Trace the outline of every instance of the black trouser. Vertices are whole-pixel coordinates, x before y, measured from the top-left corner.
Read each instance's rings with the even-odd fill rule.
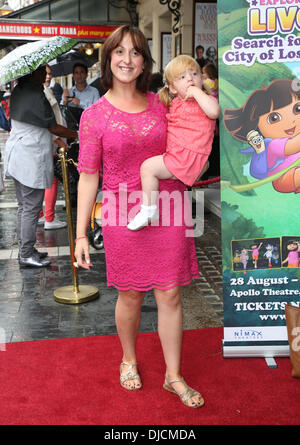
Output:
[[[44,189],[37,189],[25,186],[15,179],[14,179],[17,201],[18,201],[17,224],[17,230],[19,250],[20,256],[25,258],[33,255],[36,238],[36,232],[39,214],[43,204],[44,196]]]

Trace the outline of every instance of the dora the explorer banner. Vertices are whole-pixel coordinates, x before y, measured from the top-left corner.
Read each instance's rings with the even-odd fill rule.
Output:
[[[299,266],[300,244],[300,41],[300,0],[218,0],[219,92],[222,115],[220,119],[221,185],[224,304],[224,356],[245,355],[269,356],[288,355],[288,343],[284,309],[286,303],[300,306],[300,270]]]

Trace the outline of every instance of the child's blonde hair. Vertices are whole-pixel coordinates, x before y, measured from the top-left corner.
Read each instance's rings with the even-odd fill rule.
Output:
[[[169,85],[173,84],[176,79],[184,72],[189,69],[197,71],[201,75],[201,71],[199,66],[196,60],[192,57],[188,55],[179,55],[170,61],[166,66],[164,72],[164,81],[165,85],[159,92],[160,101],[166,106],[170,106],[172,101],[174,97],[169,89]]]

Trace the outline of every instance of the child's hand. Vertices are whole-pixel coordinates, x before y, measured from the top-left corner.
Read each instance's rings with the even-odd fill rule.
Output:
[[[217,101],[211,96],[205,93],[202,88],[197,87],[191,84],[187,89],[185,100],[191,98],[195,99],[199,106],[210,119],[218,119],[221,111],[220,107]]]
[[[200,88],[196,86],[192,85],[188,87],[187,90],[186,94],[185,99],[186,100],[190,98],[195,98],[195,94],[199,93],[199,91],[202,91],[201,88]]]

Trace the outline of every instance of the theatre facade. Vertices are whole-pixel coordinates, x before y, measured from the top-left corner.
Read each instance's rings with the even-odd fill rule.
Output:
[[[0,20],[0,51],[2,48],[2,57],[12,47],[28,41],[58,35],[75,38],[81,42],[83,46],[93,47],[94,56],[98,54],[98,48],[115,28],[125,23],[130,23],[140,28],[146,34],[154,61],[154,72],[163,70],[167,62],[174,56],[180,53],[195,55],[195,47],[199,44],[203,45],[206,51],[209,47],[213,47],[216,59],[217,49],[217,3],[213,1],[181,0],[176,1],[166,0],[112,0],[43,0],[39,2],[5,15]]]

